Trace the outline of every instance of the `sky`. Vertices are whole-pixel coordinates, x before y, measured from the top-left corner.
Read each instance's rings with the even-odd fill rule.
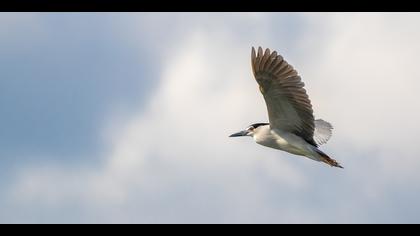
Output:
[[[420,223],[420,161],[417,140],[420,116],[420,103],[417,92],[420,88],[418,64],[420,60],[420,14],[416,13],[0,13],[0,189],[0,223]],[[266,106],[252,74],[250,56],[252,46],[260,46],[277,51],[299,72],[312,103],[315,117],[324,119],[334,126],[332,139],[320,148],[343,165],[345,169],[332,168],[322,163],[258,145],[250,138],[231,138],[227,137],[253,123],[267,122]]]

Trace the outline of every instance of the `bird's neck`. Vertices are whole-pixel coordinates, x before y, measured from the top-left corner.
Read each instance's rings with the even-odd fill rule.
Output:
[[[270,126],[268,125],[263,125],[265,126],[260,126],[254,130],[253,134],[252,135],[252,136],[254,139],[256,141],[262,138],[268,136],[266,135],[270,135]]]

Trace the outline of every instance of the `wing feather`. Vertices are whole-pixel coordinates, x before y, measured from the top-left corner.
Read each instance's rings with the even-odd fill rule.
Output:
[[[316,121],[315,119],[315,125],[314,138],[315,142],[319,145],[321,145],[325,143],[331,138],[333,126],[329,123],[321,119],[317,119]]]
[[[315,127],[312,106],[300,77],[295,69],[289,64],[274,50],[271,54],[269,49],[266,49],[264,53],[262,48],[258,46],[257,55],[254,47],[252,47],[251,58],[252,67],[254,75],[266,102],[270,123],[271,127],[294,133],[303,138],[309,143],[315,146],[318,146],[314,139],[314,131]]]

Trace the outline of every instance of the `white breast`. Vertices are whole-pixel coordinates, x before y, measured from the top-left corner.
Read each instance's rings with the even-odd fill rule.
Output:
[[[279,130],[271,130],[269,126],[263,126],[254,131],[253,137],[256,143],[265,146],[281,150],[298,155],[304,155],[308,152],[307,145],[308,145],[303,139],[299,137],[294,134],[286,132],[283,132]]]

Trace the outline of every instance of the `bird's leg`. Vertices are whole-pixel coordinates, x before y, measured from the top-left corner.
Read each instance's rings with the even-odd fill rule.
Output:
[[[331,166],[332,167],[344,168],[337,162],[337,161],[329,157],[324,156],[323,155],[321,160],[325,163]]]

